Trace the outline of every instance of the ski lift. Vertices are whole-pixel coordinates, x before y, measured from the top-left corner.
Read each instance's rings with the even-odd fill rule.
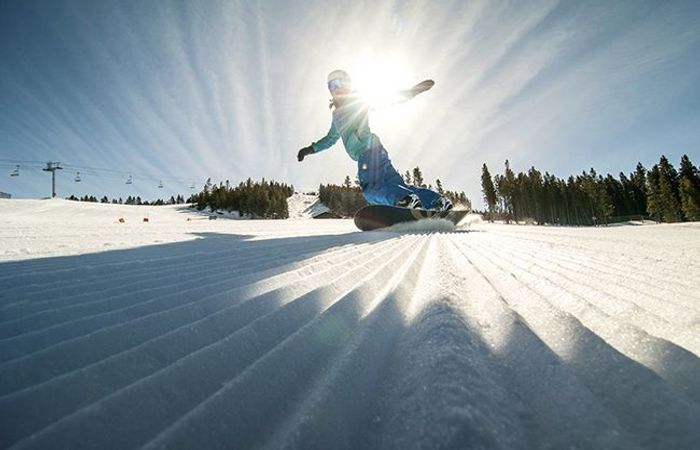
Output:
[[[191,182],[190,189],[195,189],[195,183],[193,182],[192,184]]]
[[[20,171],[20,166],[18,165],[16,165],[15,169],[14,169],[10,175],[10,176],[15,177],[20,175],[19,169]]]
[[[80,174],[79,170],[78,172],[76,172],[75,182],[81,182]]]
[[[133,176],[129,175],[127,180],[125,184],[133,184],[132,177]]]
[[[164,187],[162,181],[159,181],[159,183],[158,188],[162,188]]]

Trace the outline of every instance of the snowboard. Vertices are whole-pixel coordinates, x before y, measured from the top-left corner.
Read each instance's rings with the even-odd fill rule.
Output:
[[[369,231],[388,227],[399,223],[423,220],[440,219],[445,219],[450,221],[456,225],[469,213],[465,210],[452,210],[445,212],[440,212],[422,209],[413,209],[384,205],[369,205],[358,210],[354,217],[354,223],[361,231]]]

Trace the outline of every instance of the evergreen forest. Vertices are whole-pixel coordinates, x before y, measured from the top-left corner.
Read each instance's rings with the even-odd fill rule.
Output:
[[[234,187],[227,181],[214,186],[209,178],[201,192],[190,197],[187,202],[196,204],[197,209],[202,210],[207,207],[212,210],[220,210],[239,211],[240,215],[263,219],[285,219],[289,217],[287,198],[291,196],[294,191],[293,186],[263,179],[256,183],[249,178]]]
[[[688,156],[684,155],[677,170],[665,156],[661,156],[659,162],[647,170],[640,162],[630,174],[621,173],[616,177],[610,174],[604,176],[591,169],[564,179],[532,167],[526,172],[515,173],[506,159],[503,173],[492,176],[486,164],[482,165],[481,187],[487,209],[485,213],[486,219],[545,224],[570,225],[598,225],[624,221],[649,219],[660,222],[700,221],[700,174]]]

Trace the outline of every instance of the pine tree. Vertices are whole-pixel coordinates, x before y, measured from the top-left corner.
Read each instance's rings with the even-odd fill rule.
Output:
[[[421,171],[419,167],[415,167],[413,170],[413,185],[417,186],[418,187],[427,187],[424,183],[423,176]]]
[[[409,170],[407,170],[403,177],[405,182],[407,185],[411,185],[412,183],[412,179]]]
[[[570,194],[567,189],[567,183],[563,180],[558,180],[559,195],[561,199],[563,206],[561,222],[560,223],[564,225],[568,225],[572,224],[572,207],[570,199]]]
[[[646,187],[647,196],[646,198],[647,212],[652,219],[660,223],[662,219],[662,213],[661,200],[659,190],[659,180],[660,176],[658,163],[657,165],[655,165],[648,171],[646,179],[647,180]]]
[[[681,159],[680,166],[679,176],[687,178],[694,184],[700,184],[700,173],[697,167],[696,168],[687,155],[683,155]]]
[[[538,224],[542,224],[546,222],[545,216],[546,216],[544,207],[546,202],[543,185],[543,181],[541,173],[532,166],[529,170],[526,179],[528,194],[531,200],[532,209],[531,212],[531,216],[536,220]]]
[[[605,190],[610,201],[609,203],[612,216],[623,216],[627,215],[627,204],[624,187],[621,181],[619,181],[610,174],[608,174],[602,181]],[[622,180],[626,181],[626,178],[622,172],[620,176]]]
[[[437,191],[439,194],[444,195],[444,190],[441,182],[440,179],[437,179],[436,181],[436,185]]]
[[[623,212],[618,215],[626,215],[624,216],[634,215],[636,210],[635,206],[634,191],[633,187],[632,182],[623,172],[619,172],[619,185],[621,190],[619,194],[621,196]]]
[[[688,178],[683,177],[681,180],[680,185],[682,209],[683,214],[686,220],[691,221],[700,221],[700,190],[695,186],[692,183]]]
[[[570,175],[565,184],[567,206],[568,208],[568,220],[567,224],[572,225],[581,225],[580,212],[580,198],[577,179]]]
[[[552,224],[560,223],[559,202],[557,186],[555,177],[547,172],[546,171],[543,180],[543,193],[542,197],[544,201],[543,214],[544,220]]]
[[[343,185],[344,187],[348,188],[348,189],[352,187],[352,183],[350,177],[346,175]]]
[[[515,177],[514,172],[511,170],[508,159],[505,162],[505,168],[504,175],[499,178],[498,188],[498,192],[502,202],[504,212],[506,215],[506,221],[508,222],[514,217],[513,198],[515,186]]]
[[[682,156],[680,166],[680,188],[681,207],[684,218],[689,221],[700,221],[700,174],[697,169],[690,160],[686,154]]]
[[[646,216],[647,212],[647,189],[646,170],[642,164],[639,161],[634,172],[630,176],[630,180],[632,188],[632,196],[634,200],[634,214],[642,216]]]
[[[614,211],[611,198],[606,189],[603,177],[599,175],[596,181],[596,208],[599,219],[607,226],[609,219],[612,215]]]
[[[472,206],[471,202],[463,191],[459,195],[457,204],[458,203],[463,205],[467,208],[465,209],[471,210]]]
[[[662,156],[659,163],[659,170],[658,189],[662,220],[666,222],[679,222],[681,217],[680,210],[680,202],[678,196],[679,186],[678,175],[676,171],[665,156]]]
[[[580,191],[582,204],[583,214],[582,218],[587,225],[593,225],[597,223],[597,218],[595,210],[595,171],[591,168],[591,174],[585,171],[583,171],[578,183],[580,187]]]
[[[497,198],[495,189],[491,175],[488,170],[487,165],[484,163],[482,167],[482,177],[481,175],[482,192],[484,196],[484,200],[488,206],[489,214],[489,221],[493,222],[493,216],[495,209]]]

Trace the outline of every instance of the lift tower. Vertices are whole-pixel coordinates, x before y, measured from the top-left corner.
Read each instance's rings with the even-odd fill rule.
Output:
[[[52,174],[52,198],[56,198],[56,170],[62,170],[62,166],[61,168],[59,162],[47,162],[46,167],[42,170],[47,172],[51,172]]]

